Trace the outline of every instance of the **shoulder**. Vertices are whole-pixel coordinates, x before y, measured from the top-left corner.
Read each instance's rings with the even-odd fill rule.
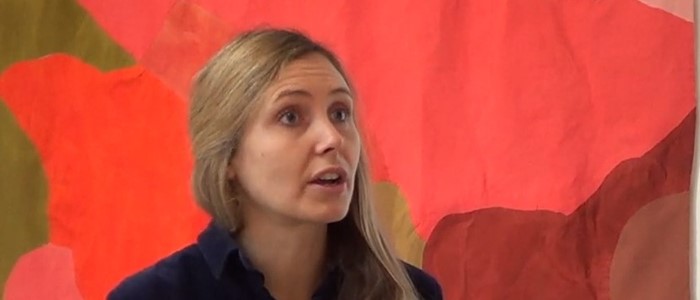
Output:
[[[440,285],[434,277],[426,272],[410,264],[404,262],[407,272],[414,286],[423,299],[432,300],[439,300],[443,299],[442,294],[442,289]]]
[[[107,299],[111,300],[132,299],[178,299],[184,295],[190,282],[189,277],[193,276],[192,271],[198,269],[197,265],[204,265],[201,256],[195,246],[191,245],[176,252],[169,256],[162,259],[153,265],[125,278],[108,294]]]

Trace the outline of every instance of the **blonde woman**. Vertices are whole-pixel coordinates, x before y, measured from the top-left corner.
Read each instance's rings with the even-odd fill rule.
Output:
[[[181,250],[125,280],[109,294],[108,299],[382,299],[442,299],[441,287],[430,275],[397,259],[378,229],[373,216],[369,173],[355,114],[357,98],[349,79],[335,55],[299,32],[274,29],[260,29],[244,33],[220,50],[196,76],[193,87],[189,120],[195,159],[193,179],[196,198],[201,207],[212,216],[213,221],[200,235],[196,243]]]

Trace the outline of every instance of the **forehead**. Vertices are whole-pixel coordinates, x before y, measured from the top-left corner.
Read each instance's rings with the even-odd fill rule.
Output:
[[[340,72],[336,68],[324,55],[317,53],[312,53],[291,61],[281,68],[276,78],[272,83],[272,86],[291,82],[310,81],[305,83],[322,83],[339,85],[347,87],[345,80]]]

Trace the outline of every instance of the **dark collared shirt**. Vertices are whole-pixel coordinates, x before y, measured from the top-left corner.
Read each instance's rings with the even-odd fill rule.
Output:
[[[165,258],[154,265],[127,278],[111,291],[107,298],[111,300],[134,299],[249,299],[274,300],[265,287],[263,275],[253,267],[236,242],[226,230],[212,222],[199,236],[196,244],[191,245]],[[424,299],[442,299],[441,288],[435,279],[416,267],[406,264],[407,271],[417,290]],[[316,300],[335,299],[337,295],[338,280],[342,277],[337,269],[330,271],[311,299]]]

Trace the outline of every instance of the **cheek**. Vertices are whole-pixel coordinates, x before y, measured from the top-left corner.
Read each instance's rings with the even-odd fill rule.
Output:
[[[348,156],[352,158],[351,162],[354,166],[358,163],[360,154],[361,152],[361,141],[358,131],[354,131],[350,137],[348,137],[349,142],[348,145],[347,149],[348,153]]]
[[[240,176],[246,178],[240,178],[242,183],[251,196],[263,200],[270,198],[279,198],[279,194],[287,194],[294,193],[294,189],[298,189],[300,175],[298,163],[300,159],[295,157],[294,149],[267,141],[254,145],[256,149],[251,149],[243,154],[239,159],[241,169]]]
[[[258,151],[250,154],[245,162],[247,171],[246,174],[250,175],[249,183],[254,184],[267,184],[278,181],[282,175],[280,172],[284,172],[285,169],[281,160],[275,158],[275,156],[271,153],[263,151]]]

